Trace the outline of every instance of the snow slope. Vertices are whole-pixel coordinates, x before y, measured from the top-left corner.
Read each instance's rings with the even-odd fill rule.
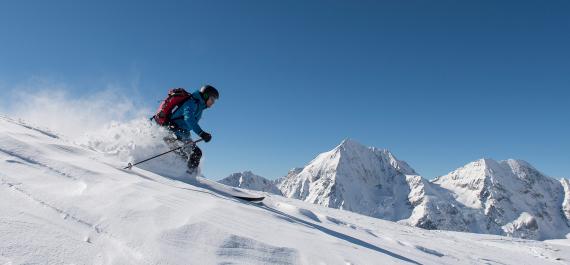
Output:
[[[226,197],[220,194],[138,168],[131,171],[122,170],[121,153],[103,152],[96,148],[78,145],[59,135],[30,127],[6,118],[0,118],[0,264],[567,264],[570,260],[570,245],[566,241],[544,242],[508,238],[499,236],[425,230],[283,197],[270,195],[263,204],[253,204]],[[133,147],[127,157],[140,156],[133,151],[145,151]],[[158,167],[154,171],[164,170]]]

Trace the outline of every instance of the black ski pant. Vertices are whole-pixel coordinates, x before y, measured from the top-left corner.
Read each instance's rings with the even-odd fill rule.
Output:
[[[197,145],[193,144],[191,150],[192,151],[190,155],[187,163],[188,169],[192,171],[197,168],[198,168],[202,155],[202,151],[201,150]]]
[[[198,168],[202,156],[202,152],[200,148],[195,144],[183,145],[187,142],[174,138],[169,137],[164,139],[167,144],[172,148],[175,148],[180,146],[184,146],[184,147],[176,152],[186,160],[187,160],[187,166],[190,171],[192,171]]]

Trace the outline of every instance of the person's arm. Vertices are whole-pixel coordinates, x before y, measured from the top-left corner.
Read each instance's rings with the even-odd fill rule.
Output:
[[[184,120],[186,123],[189,129],[193,130],[195,133],[199,135],[204,132],[199,125],[198,122],[195,112],[196,112],[198,107],[193,101],[192,104],[186,104],[186,105],[183,110],[183,114]]]

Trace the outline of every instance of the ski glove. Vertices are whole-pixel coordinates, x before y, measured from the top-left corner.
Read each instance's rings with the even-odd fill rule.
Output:
[[[210,134],[206,132],[203,132],[198,135],[206,142],[209,142],[210,141],[212,137],[211,134]]]

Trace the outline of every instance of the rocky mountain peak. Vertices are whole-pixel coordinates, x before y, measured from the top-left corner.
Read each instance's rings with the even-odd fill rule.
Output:
[[[334,208],[344,209],[368,215],[392,220],[396,220],[407,216],[411,211],[407,198],[409,191],[409,187],[406,182],[406,174],[414,174],[415,172],[407,163],[397,160],[395,156],[386,150],[365,146],[353,140],[347,139],[331,151],[320,154],[314,159],[297,174],[289,174],[287,178],[281,181],[280,188],[285,196],[296,198]]]

